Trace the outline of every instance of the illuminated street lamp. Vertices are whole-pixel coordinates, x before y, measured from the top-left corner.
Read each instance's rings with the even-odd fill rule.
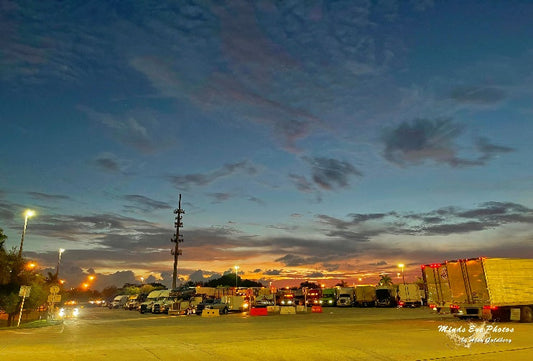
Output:
[[[239,266],[237,265],[234,266],[235,270],[236,280],[236,286],[235,286],[237,289],[238,276],[238,272]]]
[[[25,215],[25,219],[24,226],[22,234],[20,247],[19,250],[19,258],[22,257],[23,244],[26,230],[28,221],[28,218],[32,217],[35,213],[33,210],[26,210]]]
[[[403,284],[405,284],[404,269],[405,265],[404,264],[400,264],[397,266],[401,268],[401,272],[402,276]]]
[[[66,250],[62,248],[60,248],[58,252],[58,261],[56,271],[56,275],[59,280],[59,271],[61,259],[62,253]]]
[[[144,284],[144,277],[140,277],[141,281],[141,284]]]

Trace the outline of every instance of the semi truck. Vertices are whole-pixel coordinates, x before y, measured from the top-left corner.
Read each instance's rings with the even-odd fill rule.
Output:
[[[481,257],[476,258],[447,261],[446,265],[452,300],[452,307],[456,307],[458,311],[455,316],[460,318],[475,317],[491,321],[501,321],[520,320],[520,322],[533,322],[533,280],[531,276],[533,272],[533,259],[503,258],[491,258]]]
[[[139,313],[143,314],[147,312],[152,312],[152,307],[154,303],[162,292],[162,290],[154,290],[156,291],[151,291],[148,295],[145,301],[140,304],[139,309]]]
[[[339,307],[349,307],[353,306],[355,291],[353,287],[339,287],[337,290],[337,301],[336,305]]]
[[[398,307],[420,307],[422,303],[421,301],[420,288],[417,283],[404,283],[398,285]]]
[[[359,285],[355,287],[355,305],[360,307],[364,307],[375,306],[376,300],[376,287],[372,285]]]
[[[336,306],[336,289],[334,288],[324,288],[322,291],[322,296],[319,300],[319,304],[322,306],[328,307],[332,306]]]
[[[321,289],[317,288],[311,288],[307,290],[306,299],[306,303],[307,305],[316,306],[320,305],[320,299],[322,294]]]
[[[451,292],[448,280],[448,275],[446,265],[445,263],[433,263],[429,264],[421,265],[422,276],[424,283],[426,303],[433,310],[439,313],[452,313],[456,312],[457,308],[450,308],[451,304]]]

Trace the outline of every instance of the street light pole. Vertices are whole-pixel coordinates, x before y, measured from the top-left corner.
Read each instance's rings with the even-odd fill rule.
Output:
[[[20,246],[19,250],[19,254],[18,255],[20,259],[22,256],[23,244],[27,226],[28,220],[28,218],[34,215],[34,211],[30,210],[26,210],[25,215],[25,219],[24,226],[22,234]]]
[[[59,283],[59,271],[61,259],[62,253],[66,250],[62,248],[59,249],[58,257],[58,261],[56,271],[56,275]]]
[[[404,264],[400,264],[398,265],[401,269],[403,284],[405,284],[404,269],[405,265]]]
[[[237,265],[234,266],[235,270],[236,282],[235,281],[236,287],[235,285],[236,289],[238,285],[238,272],[239,266]]]

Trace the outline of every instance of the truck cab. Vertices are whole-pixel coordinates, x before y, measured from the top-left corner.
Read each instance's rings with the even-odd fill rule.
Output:
[[[334,288],[324,288],[322,291],[322,295],[319,299],[319,303],[321,306],[328,307],[336,306],[336,289]]]

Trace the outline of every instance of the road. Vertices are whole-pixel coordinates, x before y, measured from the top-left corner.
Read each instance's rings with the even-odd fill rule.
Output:
[[[141,314],[134,311],[112,310],[101,308],[84,308],[81,318],[65,320],[62,325],[32,329],[0,329],[0,361],[27,360],[31,361],[46,360],[110,360],[117,361],[188,360],[361,360],[533,360],[533,324],[523,324],[516,322],[497,324],[456,320],[448,315],[434,315],[427,309],[324,308],[324,312],[292,315],[250,316],[243,314],[233,314],[218,317],[176,316]],[[470,326],[477,328],[478,343],[466,344],[457,337],[471,335]],[[510,329],[488,330],[488,326],[505,327]],[[448,333],[444,332],[444,327],[455,328]]]

